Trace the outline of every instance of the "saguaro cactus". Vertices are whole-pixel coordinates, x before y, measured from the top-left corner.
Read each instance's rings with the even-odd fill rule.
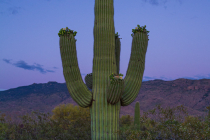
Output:
[[[140,106],[138,100],[135,105],[135,109],[134,120],[134,124],[139,131],[140,129]]]
[[[74,101],[80,106],[85,108],[89,106],[91,117],[91,136],[92,140],[115,140],[119,139],[119,134],[115,132],[119,129],[119,114],[121,106],[126,106],[133,102],[137,96],[139,92],[145,67],[145,59],[148,43],[148,31],[144,28],[147,26],[141,27],[139,26],[132,30],[133,34],[131,35],[133,38],[132,43],[131,54],[128,68],[126,73],[126,77],[123,79],[119,73],[120,59],[120,39],[118,33],[115,35],[114,20],[113,18],[114,14],[113,0],[95,0],[95,10],[94,8],[95,17],[93,33],[94,37],[94,53],[92,73],[87,75],[85,79],[86,84],[83,82],[78,65],[76,49],[76,41],[74,37],[78,33],[66,28],[62,28],[58,34],[60,38],[60,50],[64,75],[67,87],[70,94]],[[92,92],[87,89],[87,87],[91,88]]]

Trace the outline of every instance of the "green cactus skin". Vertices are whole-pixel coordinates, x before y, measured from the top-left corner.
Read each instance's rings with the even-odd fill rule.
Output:
[[[123,39],[121,38],[117,37],[121,35],[118,35],[118,31],[116,35],[115,33],[115,51],[116,63],[117,69],[117,73],[119,73],[119,68],[120,64],[119,66],[120,58],[120,51],[121,47],[119,46],[121,46],[120,39]]]
[[[61,36],[60,39],[60,43],[59,41],[60,47],[61,58],[62,60],[63,72],[67,87],[70,94],[73,99],[73,100],[77,102],[79,106],[83,107],[87,107],[90,106],[92,99],[92,94],[88,89],[87,87],[83,82],[78,65],[76,49],[76,41],[74,38],[73,34],[71,33],[72,34]]]
[[[121,106],[126,106],[130,104],[134,101],[138,94],[139,93],[142,82],[143,75],[145,67],[145,59],[148,43],[148,37],[146,33],[142,32],[136,32],[133,37],[132,44],[131,54],[129,63],[128,68],[126,73],[126,77],[124,78],[125,84],[125,89],[123,94],[121,98]]]
[[[114,105],[115,104],[119,101],[121,97],[124,90],[124,80],[122,80],[114,79],[113,84],[110,84],[109,88],[108,86],[107,98],[107,102]]]
[[[140,130],[140,107],[139,102],[136,102],[135,107],[134,121],[134,125],[136,126],[137,130]]]
[[[89,106],[91,117],[91,140],[118,140],[120,135],[116,133],[119,129],[119,119],[120,107],[129,105],[134,101],[138,94],[141,86],[145,65],[145,59],[148,43],[148,36],[145,27],[141,31],[141,28],[133,29],[131,54],[128,68],[124,79],[114,79],[112,74],[115,73],[119,76],[120,40],[118,37],[118,33],[115,35],[114,20],[113,18],[114,14],[113,0],[95,0],[95,5],[94,9],[95,17],[93,35],[94,33],[94,53],[92,73],[92,92],[88,90],[87,85],[89,88],[88,77],[85,84],[82,79],[78,65],[76,47],[76,41],[74,38],[77,32],[73,32],[73,30],[67,31],[60,30],[58,34],[60,38],[60,50],[64,75],[67,87],[70,94],[74,101],[80,106],[85,108]]]
[[[88,74],[85,76],[85,81],[88,88],[92,89],[92,73]]]

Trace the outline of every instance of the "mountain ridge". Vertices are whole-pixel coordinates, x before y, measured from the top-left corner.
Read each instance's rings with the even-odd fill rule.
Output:
[[[191,80],[189,79],[180,78],[175,80],[170,81],[166,81],[159,79],[151,80],[142,82],[141,88],[137,97],[130,105],[126,106],[121,106],[120,113],[120,117],[127,114],[133,116],[134,116],[135,101],[139,101],[140,105],[140,111],[141,117],[144,112],[149,110],[155,108],[156,105],[161,104],[161,107],[175,107],[179,105],[182,105],[188,109],[189,115],[196,116],[194,115],[202,116],[206,116],[208,111],[204,108],[210,105],[210,79]],[[34,110],[39,110],[40,112],[52,114],[51,110],[60,104],[69,104],[78,105],[71,97],[69,93],[65,83],[58,83],[54,81],[50,81],[47,83],[40,83],[38,84],[34,83],[30,85],[9,89],[4,91],[0,91],[0,109],[1,113],[5,113],[6,115],[13,116],[22,115],[30,112]]]

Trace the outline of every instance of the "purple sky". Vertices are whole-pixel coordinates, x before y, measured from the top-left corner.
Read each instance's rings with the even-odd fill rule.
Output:
[[[76,39],[77,55],[81,75],[84,81],[85,75],[92,72],[93,50],[93,46],[94,8],[95,0],[0,0],[0,90],[4,90],[21,86],[26,86],[35,83],[46,83],[50,81],[56,81],[59,83],[65,83],[64,79],[59,47],[59,38],[58,33],[61,28],[69,27],[72,30],[77,31]],[[120,72],[125,76],[129,61],[131,52],[132,35],[132,31],[138,24],[141,26],[146,25],[147,30],[150,31],[143,81],[158,79],[169,81],[180,78],[195,79],[210,79],[210,7],[210,0],[132,0],[126,1],[118,0],[114,0],[114,19],[115,31],[120,35],[121,41]]]

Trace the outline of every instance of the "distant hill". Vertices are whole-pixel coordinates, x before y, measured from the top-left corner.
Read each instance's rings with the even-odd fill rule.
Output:
[[[134,116],[134,110],[136,101],[140,101],[140,114],[154,108],[157,104],[161,104],[161,107],[175,107],[179,105],[182,105],[187,108],[189,115],[197,116],[206,116],[208,111],[204,108],[210,105],[210,79],[191,80],[182,78],[171,81],[156,80],[146,81],[142,82],[142,86],[138,95],[134,102],[127,106],[123,107],[121,105],[120,116],[128,114]],[[38,84],[34,83],[34,84],[11,89],[3,91],[0,91],[0,112],[11,116],[15,116],[24,114],[29,113],[34,110],[38,110],[41,112],[52,114],[51,110],[60,104],[66,104],[71,103],[75,105],[79,105],[71,98],[65,83],[49,82],[48,83]]]
[[[0,89],[0,91],[5,91],[7,89]]]

